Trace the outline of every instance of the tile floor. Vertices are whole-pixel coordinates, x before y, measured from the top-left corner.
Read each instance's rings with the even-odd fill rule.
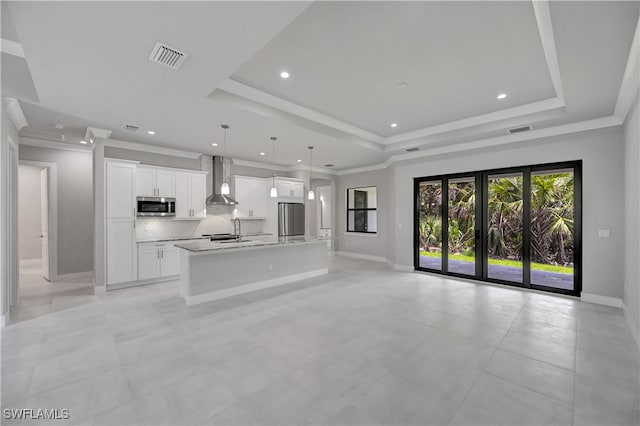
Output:
[[[21,261],[19,272],[20,276],[20,295],[19,306],[13,309],[8,322],[12,324],[78,306],[98,299],[94,294],[92,283],[87,279],[77,279],[58,281],[53,283],[46,280],[41,276],[41,259],[30,259]]]
[[[484,425],[622,425],[639,423],[639,353],[620,310],[584,303],[577,300],[470,283],[424,274],[396,272],[381,264],[335,257],[330,259],[330,275],[224,300],[187,308],[178,296],[175,282],[110,292],[107,296],[86,298],[82,303],[19,322],[2,329],[2,408],[68,408],[71,419],[48,424],[119,425],[149,424],[284,425],[305,424]]]

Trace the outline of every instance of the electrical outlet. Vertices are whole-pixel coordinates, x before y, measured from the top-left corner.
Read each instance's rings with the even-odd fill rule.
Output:
[[[602,238],[609,238],[610,236],[610,230],[606,229],[599,229],[598,232],[598,236]]]

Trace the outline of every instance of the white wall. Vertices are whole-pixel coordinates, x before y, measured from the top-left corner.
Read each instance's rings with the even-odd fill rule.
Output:
[[[391,199],[391,190],[389,178],[391,168],[339,176],[338,183],[338,190],[336,195],[337,215],[337,227],[334,228],[337,250],[343,252],[348,252],[377,257],[388,258],[388,244],[393,242],[386,225],[390,220],[389,213],[393,207]],[[346,233],[346,189],[375,186],[377,190],[377,216],[378,230],[376,235],[353,233]],[[411,203],[407,207],[411,211]]]
[[[407,162],[403,164],[396,164],[395,172],[396,212],[396,226],[395,239],[396,253],[395,264],[413,265],[413,209],[413,178],[432,175],[576,160],[583,160],[582,178],[583,196],[583,292],[618,298],[623,298],[623,262],[622,249],[624,245],[623,206],[623,160],[622,129],[618,127],[607,129],[580,133],[530,141],[500,150],[474,152],[428,160]],[[598,238],[598,229],[610,229],[610,238]]]
[[[624,155],[625,171],[624,182],[625,191],[624,195],[625,203],[625,230],[624,259],[625,263],[624,278],[624,298],[625,312],[636,341],[640,346],[640,339],[638,335],[640,328],[640,209],[640,135],[639,131],[640,111],[638,104],[638,97],[636,97],[635,103],[626,120],[624,127]]]
[[[18,229],[19,259],[40,259],[42,255],[42,245],[39,236],[41,232],[41,172],[42,168],[38,167],[23,165],[19,165],[18,210]]]
[[[4,98],[0,100],[1,129],[0,158],[0,312],[4,320],[7,313],[9,304],[8,295],[10,279],[17,279],[17,257],[11,254],[12,248],[10,247],[13,234],[17,233],[15,227],[9,224],[11,210],[17,212],[16,200],[11,196],[12,192],[17,193],[17,183],[14,178],[17,177],[17,169],[13,179],[9,176],[10,146],[9,137],[16,145],[18,142],[18,132],[8,115]],[[19,151],[17,145],[12,148]],[[16,185],[12,190],[11,185]]]
[[[19,155],[21,160],[48,162],[57,164],[57,204],[58,208],[57,217],[57,271],[59,275],[74,273],[93,271],[93,230],[94,220],[93,216],[92,159],[90,152],[79,152],[56,149],[49,149],[23,145],[20,149]]]
[[[339,250],[386,258],[400,267],[413,268],[413,178],[424,176],[576,160],[583,160],[583,292],[618,298],[623,298],[624,267],[622,251],[625,244],[623,170],[623,144],[622,127],[617,127],[524,142],[499,149],[476,151],[399,162],[386,169],[340,176],[337,208],[339,241]],[[378,212],[379,232],[378,238],[369,238],[344,235],[345,225],[345,192],[347,188],[371,185],[378,186]],[[598,229],[610,229],[610,238],[598,238]],[[637,155],[632,161],[638,166]]]

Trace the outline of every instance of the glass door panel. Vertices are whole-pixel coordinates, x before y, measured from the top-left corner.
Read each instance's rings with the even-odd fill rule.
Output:
[[[442,271],[442,183],[439,179],[434,181],[420,182],[418,196],[419,220],[418,224],[419,242],[419,267],[424,268]]]
[[[531,284],[567,290],[574,290],[574,173],[573,169],[552,170],[531,172]]]
[[[523,172],[516,173],[493,175],[488,176],[487,196],[488,200],[487,221],[487,278],[518,283],[523,283]]]
[[[447,272],[475,276],[476,272],[475,222],[476,196],[476,189],[475,176],[458,178],[448,180],[448,243]]]

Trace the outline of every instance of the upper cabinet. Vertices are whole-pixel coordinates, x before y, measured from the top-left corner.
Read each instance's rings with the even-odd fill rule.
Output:
[[[189,220],[199,220],[206,217],[206,174],[195,172],[175,172],[176,219]]]
[[[304,182],[299,180],[288,179],[280,178],[276,178],[276,186],[278,190],[278,197],[287,198],[304,198]]]
[[[155,167],[142,166],[138,166],[136,180],[136,196],[155,197],[176,197],[176,172],[173,170]]]
[[[267,200],[270,188],[265,180],[261,178],[241,176],[234,176],[235,194],[235,200],[239,203],[236,207],[238,213],[238,217],[246,217],[263,218],[266,216]]]

